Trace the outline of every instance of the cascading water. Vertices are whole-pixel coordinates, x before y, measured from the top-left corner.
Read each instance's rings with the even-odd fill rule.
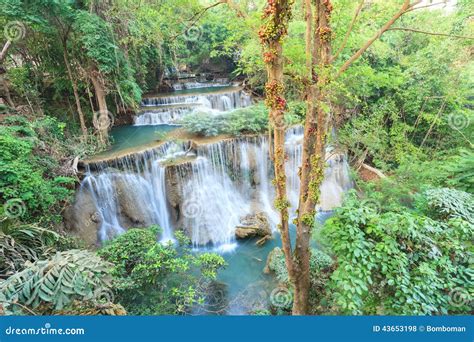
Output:
[[[178,82],[173,84],[172,86],[175,91],[183,90],[188,89],[197,89],[215,87],[219,87],[230,86],[227,79],[221,79],[223,80],[219,80],[212,82],[196,82],[198,81],[190,82]]]
[[[251,97],[240,88],[236,87],[226,87],[224,90],[212,91],[207,94],[201,94],[185,93],[145,97],[142,102],[142,113],[134,118],[135,125],[177,124],[185,115],[197,110],[225,112],[251,105]],[[223,85],[219,84],[216,86],[210,86],[216,88]]]
[[[88,173],[81,187],[92,192],[95,205],[101,215],[100,239],[104,240],[121,233],[138,222],[145,224],[159,224],[163,230],[162,240],[172,239],[174,228],[182,228],[187,232],[195,246],[210,244],[216,246],[232,246],[235,230],[245,215],[265,212],[274,231],[280,217],[273,206],[274,190],[271,181],[273,177],[273,168],[269,156],[268,140],[266,136],[254,136],[222,140],[218,142],[195,146],[189,143],[181,144],[168,142],[153,150],[89,166],[95,170]],[[352,186],[349,176],[349,168],[343,154],[333,151],[329,148],[324,180],[321,189],[321,202],[318,206],[319,211],[328,211],[341,204],[344,191]],[[298,171],[301,161],[303,131],[301,127],[288,129],[285,146],[288,157],[286,164],[288,197],[291,205],[291,215],[294,216],[298,201],[299,187]],[[179,213],[172,215],[166,188],[166,173],[167,162],[181,159],[186,156],[191,158],[175,165],[180,199]],[[135,208],[129,208],[132,202]]]
[[[240,221],[240,217],[248,213],[249,209],[248,203],[240,193],[227,174],[222,168],[216,167],[208,158],[202,157],[198,157],[196,161],[192,164],[192,172],[190,177],[185,180],[181,186],[182,196],[185,200],[182,206],[183,210],[183,225],[190,230],[192,241],[195,246],[210,244],[217,245],[229,246],[234,238],[234,230]]]
[[[167,143],[154,150],[88,166],[86,176],[81,185],[81,191],[87,190],[91,192],[97,212],[100,216],[101,224],[99,234],[99,240],[104,241],[125,231],[124,225],[126,217],[134,223],[140,222],[146,225],[158,224],[162,230],[161,241],[173,240],[173,230],[171,226],[166,196],[165,175],[165,167],[161,164],[166,159],[182,155],[189,147],[185,145],[178,145],[174,143]],[[96,172],[90,171],[92,166]]]
[[[178,122],[186,115],[191,111],[190,107],[173,107],[169,108],[165,107],[166,108],[159,108],[151,110],[148,110],[139,115],[134,118],[134,123],[136,126],[149,125],[172,124]]]

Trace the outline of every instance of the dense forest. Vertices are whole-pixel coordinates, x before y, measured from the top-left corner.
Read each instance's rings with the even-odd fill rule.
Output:
[[[473,300],[474,168],[474,5],[473,1],[359,0],[0,0],[0,201],[0,315],[292,315],[429,315],[470,314]]]

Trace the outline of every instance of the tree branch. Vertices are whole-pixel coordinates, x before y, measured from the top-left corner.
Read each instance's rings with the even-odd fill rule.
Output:
[[[391,28],[388,30],[392,30],[407,31],[412,32],[425,34],[429,35],[440,36],[457,38],[462,39],[474,39],[474,36],[465,36],[449,34],[441,33],[431,32],[420,30],[409,28],[405,28],[393,27],[395,28]]]
[[[343,50],[345,47],[349,37],[353,29],[355,23],[357,19],[365,1],[366,0],[361,0],[357,8],[349,27],[346,33],[343,41],[341,45],[334,55],[331,61],[331,62],[335,60],[336,60],[339,55]]]
[[[0,64],[2,63],[7,54],[7,52],[9,48],[10,47],[12,42],[11,40],[7,40],[7,41],[2,49],[0,53]]]
[[[417,10],[434,6],[442,4],[445,4],[446,6],[447,1],[445,0],[443,1],[429,4],[417,7],[414,7],[417,5],[410,6],[412,7],[405,12],[407,13],[416,10]]]
[[[189,19],[186,21],[190,22],[182,32],[175,35],[169,38],[172,40],[172,41],[178,37],[183,34],[196,24],[195,23],[208,11],[208,10],[226,2],[226,0],[221,0],[209,6],[204,8],[196,13]]]
[[[410,0],[405,0],[400,10],[370,39],[353,55],[343,64],[336,74],[335,79],[337,78],[356,60],[378,39],[380,38],[382,34],[388,30],[397,20],[411,8],[412,8],[421,2],[421,0],[417,0],[412,4],[410,4]]]

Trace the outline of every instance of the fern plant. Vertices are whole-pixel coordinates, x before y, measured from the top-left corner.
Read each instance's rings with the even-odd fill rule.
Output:
[[[425,194],[429,208],[433,211],[436,217],[447,218],[460,218],[474,225],[474,196],[466,192],[448,188],[434,188],[426,191]]]
[[[49,259],[36,261],[33,263],[27,262],[27,266],[24,270],[13,275],[6,280],[0,283],[0,291],[4,296],[4,300],[8,303],[18,303],[27,307],[36,308],[41,304],[45,304],[59,311],[74,300],[80,300],[85,301],[100,297],[105,292],[110,292],[111,282],[111,277],[109,276],[110,264],[104,261],[94,253],[84,250],[70,250],[57,253]]]
[[[15,273],[22,270],[27,261],[33,262],[39,259],[43,259],[47,258],[52,254],[56,252],[58,247],[65,243],[67,239],[53,231],[30,224],[12,224],[7,221],[3,221],[0,226],[0,278],[6,278]]]

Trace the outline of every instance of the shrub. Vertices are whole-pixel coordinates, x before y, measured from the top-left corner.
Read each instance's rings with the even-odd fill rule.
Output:
[[[467,222],[460,220],[437,221],[407,210],[398,212],[380,212],[374,207],[362,201],[353,192],[348,195],[343,207],[336,210],[335,216],[327,221],[321,233],[325,242],[336,255],[338,266],[331,277],[329,284],[331,299],[339,312],[349,314],[409,314],[413,315],[467,313],[469,309],[468,302],[458,303],[453,298],[452,291],[458,289],[465,291],[467,297],[472,296],[470,284],[472,273],[469,268],[469,259],[472,255],[468,248],[472,239],[473,226]]]
[[[17,272],[22,270],[27,262],[33,262],[39,259],[43,259],[47,258],[59,250],[73,246],[71,240],[60,235],[53,231],[39,227],[35,225],[15,224],[5,221],[0,225],[0,278],[5,278]]]
[[[0,282],[0,293],[4,294],[3,300],[16,310],[21,310],[24,306],[35,309],[42,305],[42,312],[49,312],[62,309],[74,300],[87,301],[101,297],[104,292],[110,291],[111,279],[109,275],[110,265],[93,253],[85,250],[69,250],[64,252],[59,252],[50,258],[27,264],[24,270],[13,275],[4,281]]]
[[[91,148],[83,150],[84,143],[80,144],[75,139],[71,139],[68,144],[64,143],[67,138],[64,132],[65,125],[54,118],[46,116],[31,122],[20,116],[9,116],[4,120],[3,125],[0,129],[0,148],[2,152],[0,159],[0,196],[6,216],[12,217],[11,212],[10,199],[18,205],[19,212],[14,214],[15,218],[28,222],[59,222],[63,204],[71,198],[75,180],[72,176],[72,169],[64,166],[70,160],[70,156],[93,151]]]
[[[426,199],[429,209],[433,216],[441,219],[460,218],[474,225],[474,196],[466,192],[458,190],[446,188],[436,188],[425,191],[424,196]]]
[[[193,255],[184,247],[191,241],[178,231],[176,236],[182,247],[176,248],[172,243],[166,244],[161,244],[157,242],[158,227],[152,227],[148,229],[131,229],[106,245],[98,253],[108,261],[114,264],[112,274],[115,280],[118,301],[132,314],[167,314],[184,313],[194,305],[202,302],[204,285],[209,281],[215,279],[217,270],[225,265],[224,259],[216,254],[206,253],[198,255]]]

